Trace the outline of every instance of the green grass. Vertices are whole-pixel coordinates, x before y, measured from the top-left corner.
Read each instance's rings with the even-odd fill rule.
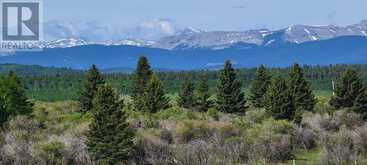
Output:
[[[320,162],[320,158],[322,154],[322,150],[319,148],[308,151],[305,151],[297,153],[296,156],[295,160],[291,160],[285,163],[285,164],[289,165],[293,165],[295,161],[295,164],[298,165],[312,165],[319,164]]]
[[[315,96],[320,97],[331,97],[332,95],[332,91],[326,90],[315,90],[313,91],[315,95]]]

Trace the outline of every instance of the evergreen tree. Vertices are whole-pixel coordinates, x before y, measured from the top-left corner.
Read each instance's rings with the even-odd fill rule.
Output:
[[[162,84],[161,83],[159,79],[154,75],[152,75],[150,80],[148,83],[143,96],[142,98],[143,102],[143,111],[146,112],[155,113],[161,110],[166,109],[169,107],[169,100],[165,95]]]
[[[258,69],[256,73],[250,89],[250,96],[249,100],[250,100],[253,106],[259,108],[264,107],[265,97],[266,92],[270,84],[270,77],[267,70],[264,65],[261,65]]]
[[[359,113],[366,122],[367,118],[367,90],[363,90],[365,91],[360,94],[359,95],[356,99],[353,107],[354,112]]]
[[[178,102],[179,106],[186,108],[192,108],[194,105],[194,83],[193,83],[191,78],[187,77],[186,77],[183,84],[182,85],[181,90],[179,94],[179,98]]]
[[[0,125],[5,122],[7,121],[8,117],[12,116],[21,115],[28,115],[32,113],[32,108],[33,104],[32,103],[28,101],[24,87],[19,79],[14,72],[10,72],[7,77],[0,80]]]
[[[237,78],[236,72],[232,66],[232,65],[228,59],[225,63],[224,68],[220,73],[219,79],[219,83],[217,89],[218,90],[217,97],[217,102],[218,110],[229,113],[244,113],[245,107],[246,102],[244,93],[241,90],[241,84],[239,80]]]
[[[95,65],[92,65],[90,69],[88,71],[86,77],[83,82],[80,92],[79,99],[79,101],[81,105],[81,111],[83,112],[87,112],[93,109],[93,104],[92,102],[94,98],[96,93],[99,86],[104,84],[105,82],[99,71]]]
[[[30,102],[28,100],[25,89],[23,85],[20,80],[14,72],[10,72],[8,76],[5,81],[4,103],[7,111],[12,115],[28,115],[32,113],[32,108],[33,104]]]
[[[126,115],[122,109],[122,101],[119,101],[118,98],[111,87],[106,85],[100,85],[93,101],[93,108],[92,112],[93,116],[87,136],[87,142],[86,142],[88,150],[93,158],[97,161],[97,164],[108,164],[112,165],[128,161],[132,157],[133,145],[134,133],[126,120]]]
[[[149,81],[151,77],[153,72],[151,70],[150,66],[146,57],[142,56],[139,59],[136,69],[133,75],[133,83],[131,95],[133,100],[134,105],[134,109],[138,111],[142,111],[143,109],[143,105],[144,101],[142,97],[143,97],[147,84]]]
[[[287,85],[286,80],[280,77],[275,77],[277,78],[273,78],[266,95],[266,99],[265,108],[274,119],[281,120],[285,119],[292,120],[294,119],[295,111],[294,105],[293,101],[292,96]]]
[[[304,76],[302,69],[299,65],[300,64],[294,64],[291,69],[291,70],[289,74],[288,83],[289,89],[293,98],[294,104],[296,111],[296,122],[301,122],[302,118],[302,112],[307,111],[313,111],[315,106],[316,102],[315,96],[313,95],[312,90],[309,83]]]
[[[335,91],[334,89],[335,96],[332,97],[330,101],[330,105],[337,109],[342,108],[348,108],[353,107],[356,99],[359,96],[365,91],[365,87],[356,70],[352,69],[347,69],[341,76],[337,81],[335,85]]]
[[[208,79],[207,75],[202,75],[200,79],[199,80],[196,91],[196,103],[198,110],[202,112],[206,112],[209,108],[211,105],[211,103],[209,99],[210,98],[209,89]]]
[[[4,101],[5,97],[4,99],[5,94],[5,90],[6,88],[4,82],[5,81],[1,76],[0,79],[0,129],[2,125],[7,121],[10,114],[8,112],[5,105],[5,99]]]

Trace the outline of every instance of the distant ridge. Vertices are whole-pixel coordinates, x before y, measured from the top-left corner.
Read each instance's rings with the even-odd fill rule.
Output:
[[[282,40],[283,32],[278,32],[267,36],[266,43],[261,45],[245,43],[240,43],[234,44],[227,48],[219,49],[200,48],[178,49],[171,50],[155,48],[120,45],[86,45],[73,47],[59,48],[46,48],[40,52],[17,52],[13,55],[9,56],[0,56],[0,63],[6,63],[62,67],[76,69],[85,69],[89,68],[91,64],[95,64],[102,69],[121,68],[135,68],[137,60],[141,55],[147,56],[153,68],[163,68],[166,70],[187,70],[204,69],[208,68],[212,69],[219,68],[226,59],[230,59],[238,67],[255,67],[261,64],[267,65],[270,67],[283,67],[288,66],[295,62],[303,64],[317,65],[340,64],[367,64],[367,37],[359,36],[346,36],[325,40],[310,41],[299,43],[294,43]]]

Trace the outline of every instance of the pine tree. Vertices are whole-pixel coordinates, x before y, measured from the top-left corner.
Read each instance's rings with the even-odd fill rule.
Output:
[[[291,93],[290,93],[286,80],[280,77],[275,77],[277,78],[273,78],[270,85],[266,95],[266,99],[265,108],[274,119],[281,120],[285,119],[292,120],[294,119],[295,111],[294,105]]]
[[[352,69],[347,69],[336,82],[335,91],[334,89],[335,96],[332,97],[330,101],[330,105],[337,109],[342,108],[348,108],[353,107],[356,99],[359,95],[363,94],[363,93],[365,89],[363,82],[360,78],[360,77],[356,70]]]
[[[364,90],[364,92],[360,93],[358,97],[356,99],[354,103],[354,105],[352,109],[357,113],[360,114],[365,121],[367,120],[367,90]]]
[[[33,104],[30,102],[28,100],[25,89],[23,85],[20,80],[14,72],[10,72],[8,76],[5,80],[4,100],[5,108],[6,106],[6,111],[12,115],[28,115],[32,113],[32,108]]]
[[[139,59],[136,69],[133,75],[133,85],[131,94],[133,101],[134,105],[134,109],[138,111],[142,111],[143,109],[143,105],[144,101],[143,98],[142,98],[146,88],[147,84],[151,77],[153,73],[151,70],[150,66],[146,57],[142,56]]]
[[[142,98],[143,102],[143,110],[144,112],[155,113],[161,110],[166,109],[169,107],[169,101],[164,92],[163,87],[159,79],[154,75],[152,75],[150,80],[148,83],[143,96]]]
[[[92,65],[90,69],[88,71],[85,79],[81,88],[81,90],[79,96],[79,101],[81,105],[81,111],[83,112],[87,112],[93,109],[93,104],[92,102],[94,98],[96,93],[99,86],[104,84],[105,82],[99,71],[95,65]]]
[[[211,102],[209,99],[210,98],[209,89],[208,79],[207,75],[202,75],[198,83],[196,91],[196,103],[198,110],[202,112],[206,112],[208,110],[212,103]]]
[[[264,107],[265,97],[266,92],[270,84],[270,77],[268,72],[264,65],[261,65],[258,69],[256,73],[250,89],[250,97],[249,99],[254,107],[259,108]]]
[[[312,90],[310,84],[306,79],[303,72],[301,66],[300,68],[299,64],[294,64],[291,69],[290,73],[289,74],[288,83],[289,89],[293,98],[294,104],[296,111],[296,122],[301,122],[302,118],[302,112],[307,111],[313,112],[316,101],[315,97],[312,92]]]
[[[8,112],[5,105],[5,100],[3,99],[5,99],[4,95],[5,97],[5,89],[6,89],[5,85],[5,81],[3,77],[0,77],[0,129],[2,125],[7,121],[10,114]]]
[[[193,83],[191,78],[187,77],[186,77],[183,84],[182,85],[181,90],[179,94],[179,98],[178,102],[179,106],[183,107],[184,108],[192,108],[194,105],[194,83]]]
[[[0,125],[7,121],[10,116],[23,115],[30,115],[32,112],[32,108],[33,104],[32,103],[28,101],[24,87],[19,79],[14,72],[9,72],[8,76],[4,78],[0,79]]]
[[[244,113],[245,107],[246,102],[244,93],[241,90],[241,86],[242,86],[240,82],[237,78],[236,72],[232,66],[232,65],[228,59],[225,63],[224,68],[220,73],[219,82],[217,88],[218,92],[217,93],[217,102],[218,110],[229,113]]]
[[[86,142],[88,150],[93,158],[97,161],[97,164],[108,164],[112,165],[128,161],[131,158],[133,150],[133,145],[134,133],[126,120],[126,115],[122,109],[122,101],[119,101],[115,93],[111,87],[106,85],[100,85],[93,101],[93,108],[92,112],[93,116],[87,136],[87,142]]]

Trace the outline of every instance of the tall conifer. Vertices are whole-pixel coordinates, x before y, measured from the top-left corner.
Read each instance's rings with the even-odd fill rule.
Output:
[[[196,90],[196,104],[199,111],[205,112],[208,110],[212,103],[211,102],[209,99],[210,98],[209,89],[208,79],[207,75],[202,75],[200,79],[199,80]]]
[[[111,87],[106,85],[100,85],[93,101],[93,111],[92,109],[93,118],[88,132],[87,133],[87,142],[86,142],[88,151],[90,152],[93,159],[99,164],[107,164],[111,165],[126,162],[131,158],[133,149],[133,145],[134,133],[126,120],[126,115],[122,109],[122,101],[119,101],[116,95]]]
[[[193,83],[191,78],[190,77],[186,77],[183,83],[179,94],[179,98],[178,102],[179,106],[183,107],[184,108],[192,108],[194,105],[194,83]]]
[[[230,61],[228,59],[225,63],[224,68],[225,69],[221,70],[218,84],[217,89],[218,90],[217,95],[217,107],[219,111],[230,113],[244,113],[245,107],[246,102],[244,93],[243,93],[241,88],[242,86],[240,82],[237,78],[237,74]]]
[[[288,83],[289,89],[293,98],[294,104],[296,111],[296,117],[295,121],[299,123],[302,119],[302,113],[305,111],[314,111],[314,109],[316,102],[315,96],[313,95],[312,90],[310,84],[306,79],[303,72],[301,67],[297,63],[292,66],[289,74]]]
[[[3,78],[0,78],[0,125],[5,122],[7,121],[7,120],[10,116],[23,115],[28,115],[32,113],[32,108],[33,104],[29,101],[26,95],[26,92],[23,85],[20,80],[16,75],[14,72],[9,72],[8,76]]]
[[[261,65],[258,69],[255,75],[255,77],[251,84],[250,93],[251,93],[249,99],[254,107],[261,108],[259,107],[264,107],[265,101],[265,95],[268,88],[270,84],[270,77],[268,72],[264,65]]]
[[[364,84],[363,83],[359,75],[356,70],[352,69],[347,69],[340,77],[337,81],[335,87],[335,91],[334,89],[335,96],[332,97],[330,101],[330,105],[337,109],[342,108],[349,108],[354,106],[355,102],[355,101],[365,90]]]
[[[143,96],[142,98],[143,104],[143,110],[144,112],[155,113],[161,110],[166,109],[169,107],[169,100],[165,95],[165,93],[162,85],[159,79],[154,75],[152,75],[151,78],[148,83]]]
[[[276,77],[274,78],[273,78],[266,95],[266,99],[265,108],[273,118],[278,120],[279,119],[283,120],[284,119],[293,120],[296,112],[293,101],[291,93],[288,88],[286,80],[280,77]]]
[[[99,71],[95,65],[92,65],[90,69],[89,69],[85,78],[82,85],[79,96],[79,100],[81,107],[81,111],[83,112],[87,112],[93,109],[93,103],[92,103],[96,93],[99,86],[104,84],[105,82]]]
[[[136,69],[133,75],[133,83],[131,95],[133,100],[134,105],[134,109],[138,111],[142,111],[143,109],[143,105],[144,101],[142,97],[143,97],[145,91],[148,83],[151,77],[153,72],[152,72],[147,58],[143,56],[141,56],[138,61]]]

